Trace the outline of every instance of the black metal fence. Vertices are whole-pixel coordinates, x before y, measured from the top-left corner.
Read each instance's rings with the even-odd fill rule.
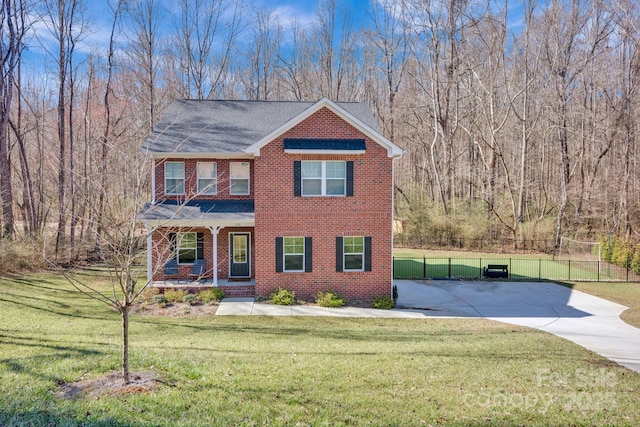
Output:
[[[539,279],[581,281],[609,281],[640,282],[640,276],[629,269],[624,269],[604,261],[562,260],[557,260],[538,258],[537,259],[492,257],[482,258],[442,258],[420,257],[393,257],[394,279],[437,278],[478,278],[483,277],[484,269],[489,265],[502,265],[508,267],[508,278],[519,279]]]

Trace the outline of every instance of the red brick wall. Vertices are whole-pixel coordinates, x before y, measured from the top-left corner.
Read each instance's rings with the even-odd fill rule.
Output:
[[[254,167],[252,159],[193,159],[170,158],[166,159],[155,159],[156,200],[181,198],[179,199],[192,198],[197,194],[197,161],[217,162],[217,174],[218,180],[217,195],[198,195],[197,199],[205,200],[218,199],[231,199],[240,200],[253,199],[254,191]],[[176,161],[185,163],[185,196],[165,195],[164,180],[164,162]],[[229,162],[250,162],[250,181],[249,185],[250,195],[230,195],[229,190],[230,185],[229,178]]]
[[[391,295],[392,255],[392,159],[387,156],[387,150],[366,137],[328,109],[323,109],[262,148],[260,154],[254,161],[255,173],[259,179],[255,182],[256,230],[255,247],[258,255],[255,261],[257,295],[266,296],[280,286],[295,291],[300,298],[312,300],[318,291],[334,290],[351,300],[370,300],[377,295]],[[354,160],[354,197],[293,197],[293,164],[294,160]],[[283,138],[366,138],[366,154],[346,156],[312,155],[293,155],[284,153]],[[298,236],[313,237],[313,271],[309,273],[275,273],[275,237]],[[372,271],[351,273],[335,272],[336,236],[372,236]]]

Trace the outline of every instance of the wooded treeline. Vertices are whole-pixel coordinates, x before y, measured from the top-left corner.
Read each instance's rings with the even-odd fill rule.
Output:
[[[90,13],[88,0],[2,0],[0,103],[0,174],[2,197],[1,228],[4,238],[50,238],[59,256],[75,258],[79,246],[101,234],[105,209],[123,209],[136,192],[151,190],[139,177],[144,155],[138,148],[171,99],[316,100],[324,96],[336,101],[368,101],[385,135],[406,151],[396,165],[397,216],[406,219],[404,233],[417,235],[466,234],[473,238],[558,239],[561,234],[595,240],[597,235],[612,233],[634,241],[640,226],[639,144],[640,104],[640,5],[634,0],[471,1],[461,0],[372,0],[366,18],[355,23],[347,2],[320,0],[312,20],[288,21],[278,12],[237,0],[111,0],[108,29]],[[91,46],[99,27],[101,43]]]

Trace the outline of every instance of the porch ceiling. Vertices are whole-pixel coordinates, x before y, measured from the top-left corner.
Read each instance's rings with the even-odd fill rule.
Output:
[[[191,200],[185,203],[175,200],[165,200],[159,202],[146,204],[138,216],[138,220],[155,228],[162,226],[170,227],[174,226],[189,227],[213,227],[217,226],[228,227],[253,227],[255,223],[254,204],[253,200]]]

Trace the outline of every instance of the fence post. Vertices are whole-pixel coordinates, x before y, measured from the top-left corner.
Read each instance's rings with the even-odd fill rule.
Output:
[[[542,260],[540,257],[539,262],[539,280],[541,280],[541,272]]]
[[[480,258],[479,261],[479,275],[478,277],[482,278],[482,258]]]
[[[513,259],[509,258],[509,270],[508,277],[510,278],[512,275],[512,260]]]
[[[423,277],[425,280],[427,276],[426,275],[426,255],[423,255]]]
[[[571,280],[571,261],[569,258],[568,263],[568,280]]]
[[[449,278],[453,277],[451,275],[452,271],[451,258],[448,258],[448,278]]]
[[[597,282],[601,281],[600,280],[600,274],[601,262],[599,259],[597,262]]]

